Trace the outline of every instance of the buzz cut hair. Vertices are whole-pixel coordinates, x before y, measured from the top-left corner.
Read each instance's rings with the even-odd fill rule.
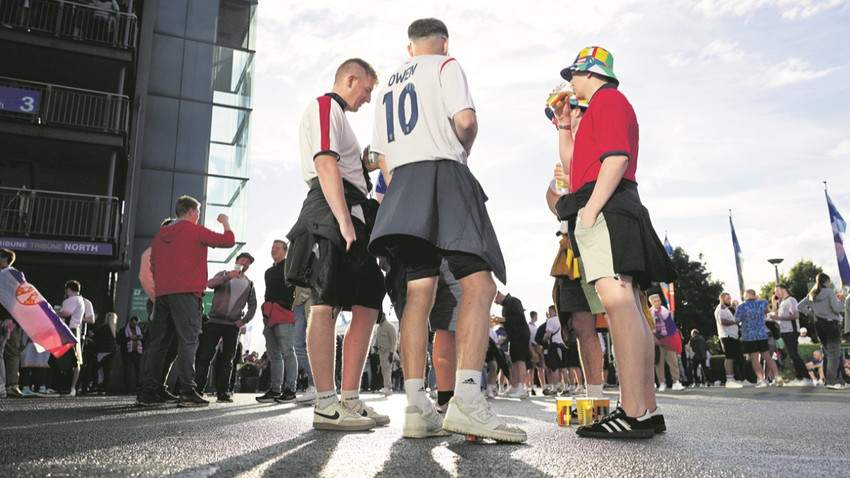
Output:
[[[347,74],[351,73],[356,69],[362,69],[365,73],[367,77],[372,77],[376,86],[378,83],[378,75],[375,69],[367,62],[359,58],[351,58],[344,61],[338,68],[335,74],[335,83],[339,83],[344,80]]]
[[[182,218],[190,211],[194,209],[199,209],[200,205],[200,202],[189,196],[186,195],[179,197],[175,203],[175,212],[178,218]]]
[[[418,19],[411,23],[408,29],[408,38],[411,40],[428,37],[434,35],[440,35],[446,38],[450,37],[445,23],[438,19],[434,18],[426,18],[424,19]]]

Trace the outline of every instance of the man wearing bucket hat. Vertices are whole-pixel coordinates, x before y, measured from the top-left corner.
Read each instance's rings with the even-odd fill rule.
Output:
[[[639,289],[647,289],[653,281],[673,282],[677,275],[652,226],[648,212],[640,202],[635,174],[637,168],[639,131],[635,113],[625,96],[617,90],[619,80],[613,70],[613,55],[602,47],[591,46],[581,50],[571,65],[561,71],[561,76],[570,82],[578,100],[588,101],[588,108],[581,122],[581,127],[573,141],[568,114],[561,109],[555,113],[559,120],[559,148],[564,166],[569,172],[570,193],[559,199],[556,207],[559,217],[569,223],[570,235],[576,255],[582,257],[587,282],[593,284],[607,313],[617,358],[621,388],[620,407],[594,423],[577,429],[578,436],[606,438],[648,438],[666,429],[657,408],[654,389],[654,341],[642,312]]]

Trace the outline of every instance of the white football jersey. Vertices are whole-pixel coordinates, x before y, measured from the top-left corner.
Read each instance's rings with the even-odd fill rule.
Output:
[[[409,59],[388,77],[376,99],[376,115],[371,149],[384,155],[391,173],[396,167],[415,162],[434,160],[454,160],[466,164],[467,155],[455,132],[452,119],[457,113],[465,109],[474,109],[473,101],[468,89],[466,77],[460,65],[454,58],[440,55],[421,55]]]

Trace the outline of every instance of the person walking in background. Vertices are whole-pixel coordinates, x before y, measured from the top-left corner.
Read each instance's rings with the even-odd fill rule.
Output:
[[[70,386],[69,396],[76,397],[76,387],[80,374],[80,370],[83,363],[82,337],[81,334],[83,316],[85,312],[85,303],[83,298],[80,294],[81,286],[79,282],[75,280],[70,280],[65,283],[65,298],[60,309],[57,313],[59,316],[67,320],[67,324],[72,333],[77,338],[78,343],[70,350],[66,354],[71,365],[72,374]]]
[[[386,396],[392,395],[392,360],[397,348],[397,339],[398,333],[395,326],[387,320],[386,315],[382,313],[378,319],[377,328],[374,342],[374,346],[379,356],[381,370],[381,374],[383,379],[383,388],[379,391]]]
[[[734,317],[741,320],[742,338],[742,349],[744,354],[749,354],[753,368],[758,380],[755,386],[760,388],[769,386],[768,379],[774,382],[769,385],[784,386],[784,380],[779,374],[777,367],[769,352],[765,320],[768,303],[765,299],[758,299],[756,292],[749,288],[744,295],[744,302],[737,307]],[[759,355],[764,362],[768,373],[766,378],[759,360]]]
[[[156,294],[155,317],[148,332],[148,350],[143,367],[142,390],[135,403],[140,406],[157,406],[165,403],[167,398],[158,392],[164,384],[161,376],[166,353],[171,338],[177,335],[178,351],[174,367],[179,381],[180,395],[178,405],[185,407],[207,406],[209,402],[200,397],[196,391],[194,363],[201,326],[202,305],[201,299],[207,287],[207,252],[209,247],[229,248],[235,246],[235,238],[230,226],[228,215],[220,214],[216,220],[223,225],[224,233],[218,233],[197,224],[200,217],[200,202],[188,196],[181,196],[175,203],[176,221],[161,228],[154,240],[151,250],[151,269],[153,273]]]
[[[263,330],[269,361],[269,387],[265,394],[255,398],[259,403],[291,403],[297,398],[295,393],[298,370],[298,362],[294,346],[296,319],[292,310],[295,297],[295,286],[286,283],[284,272],[287,253],[287,244],[281,240],[273,240],[271,254],[274,264],[265,271],[265,295],[262,310],[264,326]]]
[[[137,392],[138,384],[140,377],[140,368],[143,349],[144,333],[139,325],[140,319],[136,316],[132,316],[126,325],[119,333],[118,339],[122,355],[122,361],[124,369],[124,388],[126,393]]]
[[[787,285],[783,284],[778,284],[775,288],[775,296],[773,303],[774,314],[770,314],[770,318],[778,323],[780,328],[780,334],[785,344],[787,353],[791,359],[794,367],[795,375],[795,379],[788,384],[794,386],[801,386],[809,384],[805,381],[807,374],[805,364],[798,352],[798,341],[800,328],[799,319],[799,314],[797,306],[797,300],[789,294]]]
[[[839,390],[845,388],[846,384],[840,371],[843,361],[840,342],[841,338],[841,305],[836,296],[835,292],[830,288],[831,283],[830,276],[820,272],[816,277],[816,283],[809,294],[796,306],[798,310],[814,317],[816,328],[825,352],[824,369],[826,386],[830,389]]]
[[[214,293],[208,321],[203,324],[196,355],[195,383],[198,394],[203,394],[207,381],[208,371],[214,357],[218,354],[215,371],[215,385],[217,402],[233,402],[229,385],[240,332],[243,326],[252,320],[257,308],[256,295],[253,282],[245,275],[255,259],[248,252],[242,252],[236,257],[234,268],[228,271],[221,271],[209,280],[207,285]]]
[[[693,377],[693,387],[699,386],[701,387],[709,385],[710,363],[710,355],[708,354],[707,345],[705,340],[698,329],[693,329],[691,332],[690,347],[694,354],[692,367]]]
[[[671,377],[673,381],[672,390],[678,391],[685,390],[679,378],[680,374],[679,361],[677,357],[682,351],[682,342],[681,337],[673,319],[672,313],[662,305],[659,294],[654,294],[648,297],[651,304],[650,311],[655,322],[655,328],[654,332],[656,344],[660,353],[655,369],[659,392],[666,391],[665,363],[669,367]]]
[[[725,357],[724,363],[726,375],[725,388],[743,388],[743,383],[735,379],[735,371],[736,362],[742,359],[742,353],[741,344],[739,338],[739,322],[736,318],[732,306],[731,294],[724,292],[719,296],[719,303],[715,309],[714,313],[716,321],[718,335]]]

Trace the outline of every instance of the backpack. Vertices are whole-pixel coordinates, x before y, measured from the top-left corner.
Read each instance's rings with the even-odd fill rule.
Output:
[[[538,327],[534,337],[534,341],[535,343],[544,347],[548,347],[549,343],[551,339],[545,339],[546,327],[547,323],[544,323]]]

